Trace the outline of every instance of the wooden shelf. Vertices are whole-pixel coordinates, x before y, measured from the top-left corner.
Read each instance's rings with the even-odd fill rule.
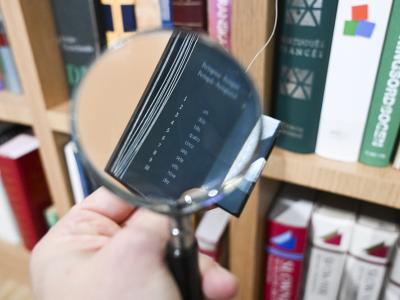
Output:
[[[11,92],[6,91],[2,91],[0,94],[0,120],[4,121],[17,123],[27,125],[32,125],[32,117],[28,106],[25,98],[23,95],[15,94]]]
[[[12,245],[0,240],[0,276],[15,280],[16,281],[23,284],[29,284],[29,258],[30,254],[26,249],[21,246]]]
[[[400,171],[390,167],[383,168],[371,167],[357,163],[350,163],[340,162],[322,158],[314,154],[307,154],[307,155],[290,152],[279,148],[275,148],[263,172],[264,177],[280,180],[335,193],[368,201],[396,208],[400,208]]]
[[[50,128],[54,131],[69,134],[70,132],[70,102],[63,102],[47,111],[47,115]]]

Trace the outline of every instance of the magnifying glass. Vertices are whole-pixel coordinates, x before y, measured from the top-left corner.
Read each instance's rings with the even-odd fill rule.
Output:
[[[168,263],[181,291],[183,299],[202,299],[197,257],[197,251],[190,214],[201,209],[228,199],[234,192],[248,184],[248,177],[253,171],[254,163],[259,157],[263,130],[259,97],[252,82],[242,68],[224,49],[212,42],[205,35],[179,30],[172,31],[159,30],[138,34],[117,44],[102,55],[91,67],[82,82],[73,103],[72,131],[81,159],[96,182],[104,186],[131,204],[171,216],[171,238],[166,255]]]

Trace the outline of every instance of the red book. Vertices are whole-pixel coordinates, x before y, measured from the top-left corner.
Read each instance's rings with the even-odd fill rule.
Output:
[[[39,239],[46,233],[47,228],[43,212],[46,207],[51,203],[50,196],[41,163],[38,151],[38,142],[35,137],[25,134],[21,134],[6,142],[0,146],[0,170],[4,185],[12,208],[16,217],[19,228],[25,245],[27,249],[31,250]]]
[[[207,0],[172,0],[172,10],[173,22],[174,26],[180,27],[184,27],[190,29],[200,31],[207,31],[207,6],[206,4]]]
[[[267,237],[266,242],[266,273],[264,288],[264,300],[275,300],[279,299],[292,300],[299,299],[300,287],[302,279],[304,256],[306,250],[308,233],[308,227],[313,207],[312,199],[314,193],[308,189],[287,185],[280,194],[276,204],[267,222],[266,233]]]

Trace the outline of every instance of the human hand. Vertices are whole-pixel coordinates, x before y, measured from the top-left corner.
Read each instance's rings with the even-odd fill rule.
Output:
[[[169,238],[167,218],[141,208],[134,212],[134,208],[122,201],[104,188],[100,188],[82,203],[76,206],[49,231],[33,250],[31,258],[31,274],[33,291],[38,300],[125,300],[140,299],[175,300],[180,299],[178,288],[164,260],[165,248]],[[234,276],[207,257],[200,255],[200,266],[202,277],[202,289],[207,299],[229,299],[237,292],[238,284]]]

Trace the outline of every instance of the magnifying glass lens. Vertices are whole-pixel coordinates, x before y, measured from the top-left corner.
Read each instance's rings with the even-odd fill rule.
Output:
[[[148,207],[161,212],[188,212],[213,203],[224,197],[240,185],[241,181],[257,155],[262,132],[260,121],[261,114],[258,95],[251,81],[239,65],[220,47],[209,41],[207,37],[186,31],[154,31],[135,35],[132,39],[126,40],[107,52],[93,64],[83,81],[74,104],[74,114],[73,131],[81,156],[95,178],[101,183],[131,203]]]

